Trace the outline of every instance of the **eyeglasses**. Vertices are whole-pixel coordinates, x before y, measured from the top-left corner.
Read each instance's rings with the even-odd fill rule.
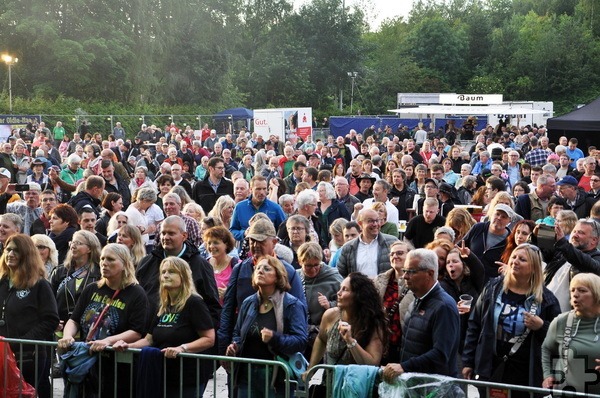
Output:
[[[303,227],[289,227],[288,230],[294,232],[304,231],[306,229]]]
[[[392,251],[394,252],[390,252],[390,257],[395,257],[395,256],[399,257],[403,256],[407,254],[407,252],[403,251]]]
[[[73,241],[69,243],[69,246],[74,247],[72,246],[77,246],[86,245],[87,247],[87,244],[82,242],[77,241]]]
[[[49,247],[41,245],[36,245],[36,247],[38,250],[49,249]]]
[[[366,219],[361,221],[367,224],[379,224],[379,219]]]
[[[591,178],[590,181],[593,182],[600,182],[600,178]]]
[[[407,275],[412,276],[418,273],[418,272],[427,271],[427,269],[402,269],[402,272]]]

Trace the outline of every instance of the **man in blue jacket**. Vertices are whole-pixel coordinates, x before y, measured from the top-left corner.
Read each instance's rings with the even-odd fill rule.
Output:
[[[265,213],[273,223],[276,230],[286,220],[286,216],[280,206],[267,198],[267,182],[266,178],[260,175],[256,175],[250,180],[251,197],[236,204],[232,217],[231,226],[231,231],[237,241],[243,241],[245,232],[248,227],[251,217],[258,213]]]
[[[405,323],[403,334],[402,350],[399,364],[388,364],[383,371],[383,379],[389,383],[394,382],[397,377],[405,372],[434,373],[457,378],[457,357],[460,335],[460,320],[456,303],[443,289],[438,282],[438,260],[435,251],[424,249],[415,249],[408,254],[405,264],[404,279],[408,288],[414,293],[415,297],[412,310]]]
[[[252,285],[252,276],[255,264],[263,255],[275,256],[275,246],[278,241],[275,228],[269,220],[263,219],[258,219],[249,227],[247,235],[250,241],[250,252],[251,256],[233,269],[224,298],[223,308],[221,314],[221,321],[218,333],[219,354],[223,355],[228,345],[232,342],[233,332],[236,322],[237,314],[244,300],[256,292]],[[302,283],[294,268],[288,262],[282,261],[288,273],[288,280],[291,287],[289,293],[300,300],[306,308],[306,300]]]

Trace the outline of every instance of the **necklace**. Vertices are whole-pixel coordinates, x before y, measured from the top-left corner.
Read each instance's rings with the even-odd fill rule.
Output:
[[[212,257],[211,260],[213,260],[213,266],[214,272],[215,274],[219,274],[224,270],[226,269],[230,262],[229,258],[227,256],[225,260],[225,261],[220,264],[217,262],[216,258]]]

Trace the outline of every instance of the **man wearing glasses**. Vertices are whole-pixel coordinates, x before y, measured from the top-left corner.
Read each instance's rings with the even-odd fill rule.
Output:
[[[595,175],[590,178],[590,185],[591,189],[588,193],[588,197],[592,198],[594,201],[598,201],[600,198],[600,176]]]
[[[204,180],[197,182],[194,186],[192,198],[208,213],[214,206],[219,196],[228,195],[233,198],[233,183],[229,180],[225,179],[225,164],[223,159],[219,157],[212,157],[208,163],[208,173]]]
[[[341,251],[337,264],[338,269],[341,275],[345,277],[352,272],[361,272],[366,275],[373,277],[390,269],[389,248],[393,242],[397,241],[397,238],[391,235],[384,234],[380,232],[379,214],[375,210],[369,209],[362,209],[358,215],[357,221],[361,229],[360,235],[356,238],[349,241],[340,249]]]
[[[390,363],[383,369],[383,379],[389,383],[393,383],[399,375],[405,372],[434,373],[454,377],[458,376],[457,357],[460,335],[460,321],[456,303],[443,289],[437,281],[438,277],[438,258],[434,251],[423,249],[417,249],[408,253],[403,272],[403,278],[407,286],[414,294],[415,300],[409,310],[410,314],[403,329],[403,335],[402,350],[400,356],[400,363]]]

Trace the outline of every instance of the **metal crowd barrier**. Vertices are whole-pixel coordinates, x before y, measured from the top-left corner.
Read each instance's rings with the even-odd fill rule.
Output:
[[[460,387],[465,391],[468,391],[468,387],[471,386],[485,391],[485,395],[479,398],[511,397],[513,392],[517,391],[529,393],[529,397],[575,397],[600,398],[600,395],[596,395],[578,392],[555,390],[525,386],[496,383],[475,380],[455,379],[444,376],[440,376],[440,380],[444,379],[445,382],[454,384]],[[322,380],[327,392],[327,398],[333,397],[333,383],[336,365],[318,365],[309,370],[307,378],[310,381],[313,377]],[[430,397],[438,397],[443,396],[432,393],[426,394],[418,391],[419,386],[417,384],[414,388],[416,392],[409,396]],[[308,391],[299,392],[296,396],[309,398]],[[464,396],[472,397],[472,393]],[[316,383],[312,380],[311,385]],[[380,395],[380,398],[386,397]],[[437,375],[429,375],[434,377]]]
[[[301,395],[296,395],[298,388],[298,383],[293,380],[288,368],[279,361],[197,354],[178,354],[178,360],[182,362],[184,358],[207,361],[212,364],[212,377],[206,384],[206,388],[202,396],[197,392],[196,397],[212,397],[221,398],[234,397],[234,387],[232,383],[227,383],[228,377],[223,370],[218,370],[223,363],[228,363],[234,370],[234,365],[247,364],[247,378],[249,386],[253,385],[252,377],[252,370],[263,366],[265,370],[265,390],[268,390],[273,373],[277,368],[277,372],[284,372],[284,397],[288,398]],[[106,389],[113,389],[113,394],[107,393],[112,396],[117,396],[117,387],[126,383],[130,397],[135,396],[133,392],[135,383],[134,358],[140,354],[141,349],[129,349],[123,352],[114,351],[110,346],[105,349],[115,353],[112,360],[114,367],[113,377],[114,383],[110,386],[106,386],[99,382],[98,396],[107,395]],[[48,350],[48,360],[56,355],[57,342],[15,339],[6,338],[2,341],[12,345],[17,364],[22,370],[24,348],[33,346],[36,354],[43,350]],[[49,373],[52,397],[63,397],[64,387],[63,379],[51,378]],[[163,383],[162,397],[176,398],[183,396],[183,389],[178,396],[167,390],[167,384]],[[103,367],[110,365],[103,359],[97,362],[98,380],[102,380]],[[15,395],[7,394],[6,389],[0,389],[0,398],[6,398],[27,397],[21,394]],[[124,375],[120,374],[123,369],[123,365],[118,369],[117,364],[124,364],[130,372],[125,372],[128,380],[120,380]],[[196,387],[200,385],[200,366],[197,366],[196,377]],[[0,388],[6,384],[6,375],[0,374]],[[179,383],[182,386],[183,374],[183,366],[180,366]],[[39,380],[38,376],[41,369],[35,364],[35,379]],[[168,364],[166,358],[163,358],[163,371],[167,368]],[[7,369],[7,358],[5,357],[2,369]],[[252,395],[250,390],[248,397],[262,398],[256,394]],[[31,383],[37,392],[38,387],[37,383]],[[163,372],[164,381],[166,381],[166,372]],[[235,377],[234,371],[231,372],[231,378]]]

